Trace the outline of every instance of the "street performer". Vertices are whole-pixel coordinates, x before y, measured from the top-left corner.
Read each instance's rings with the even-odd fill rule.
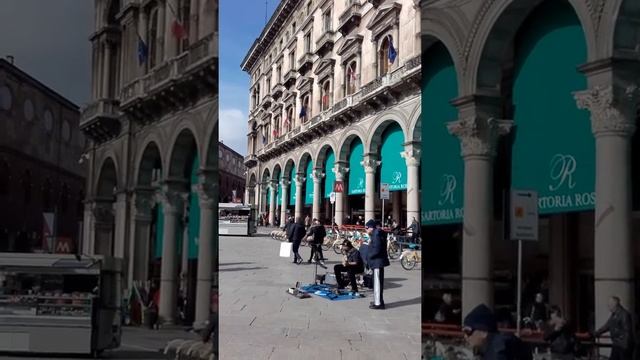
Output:
[[[336,277],[336,281],[338,284],[338,289],[343,289],[345,285],[342,275],[343,271],[347,273],[352,290],[355,296],[359,296],[356,278],[356,274],[364,272],[364,265],[359,251],[353,247],[352,243],[348,240],[344,240],[341,246],[343,257],[342,264],[336,264],[334,267],[334,273]]]

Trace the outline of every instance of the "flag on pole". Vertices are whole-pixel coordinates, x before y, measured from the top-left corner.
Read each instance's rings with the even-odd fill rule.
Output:
[[[393,64],[397,56],[397,52],[393,45],[393,43],[391,35],[388,36],[389,43],[388,58],[391,64]]]
[[[322,98],[323,105],[326,107],[329,103],[329,99],[328,95],[324,95]]]
[[[357,78],[357,76],[354,68],[349,68],[348,74],[351,80],[355,81]]]
[[[262,143],[265,144],[266,144],[267,140],[265,135],[266,134],[262,133]]]
[[[278,134],[278,130],[276,129],[274,129],[272,133],[273,137],[276,138],[277,138]]]
[[[302,106],[300,111],[299,118],[304,119],[302,118],[306,118],[306,106]]]
[[[183,39],[187,37],[187,32],[184,25],[179,21],[178,16],[175,11],[171,5],[170,0],[168,2],[167,0],[167,5],[174,18],[171,27],[172,34],[179,40]]]
[[[144,41],[140,36],[138,33],[138,50],[137,48],[138,56],[138,60],[140,65],[145,64],[148,58],[148,50],[149,50],[147,45]]]

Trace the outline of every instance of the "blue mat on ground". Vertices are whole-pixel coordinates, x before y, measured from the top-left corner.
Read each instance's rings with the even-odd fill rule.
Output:
[[[300,290],[308,293],[314,295],[333,301],[350,300],[360,298],[356,296],[349,295],[349,291],[345,290],[340,290],[340,295],[334,294],[335,286],[328,285],[324,284],[310,284],[308,285],[304,285],[300,287]]]

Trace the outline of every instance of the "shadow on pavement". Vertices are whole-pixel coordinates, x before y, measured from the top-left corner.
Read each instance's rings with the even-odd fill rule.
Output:
[[[117,351],[106,353],[101,357],[104,359],[116,359],[139,360],[152,360],[169,359],[169,357],[164,355],[159,351],[155,352],[149,351],[128,350],[124,351]]]
[[[243,267],[230,268],[222,269],[218,269],[219,272],[225,272],[240,271],[257,270],[266,269],[266,267],[263,267],[260,266],[256,267],[247,267],[243,268]]]
[[[238,265],[245,265],[254,264],[254,262],[232,262],[228,263],[220,263],[219,266],[223,266]]]
[[[417,304],[421,304],[422,298],[420,297],[415,297],[415,298],[391,303],[387,303],[385,304],[386,308],[394,308],[411,305]]]

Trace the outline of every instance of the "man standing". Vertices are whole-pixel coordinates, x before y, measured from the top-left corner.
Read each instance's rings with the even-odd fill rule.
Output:
[[[310,243],[311,251],[310,256],[308,262],[311,263],[313,259],[313,261],[319,261],[324,267],[324,259],[321,246],[323,243],[326,236],[326,232],[324,227],[319,220],[314,218],[313,221],[313,225],[309,229],[306,235],[314,237]]]
[[[609,332],[612,342],[612,347],[611,360],[623,360],[632,359],[634,344],[632,321],[630,313],[620,304],[620,299],[613,295],[609,300],[608,305],[611,315],[606,324],[596,331],[594,335],[598,337],[605,333]]]
[[[387,252],[386,233],[381,229],[381,225],[372,219],[366,222],[365,228],[371,239],[367,255],[367,264],[373,271],[374,301],[370,304],[369,308],[378,310],[385,309],[385,306],[383,296],[384,274],[384,267],[389,266],[390,264]]]

